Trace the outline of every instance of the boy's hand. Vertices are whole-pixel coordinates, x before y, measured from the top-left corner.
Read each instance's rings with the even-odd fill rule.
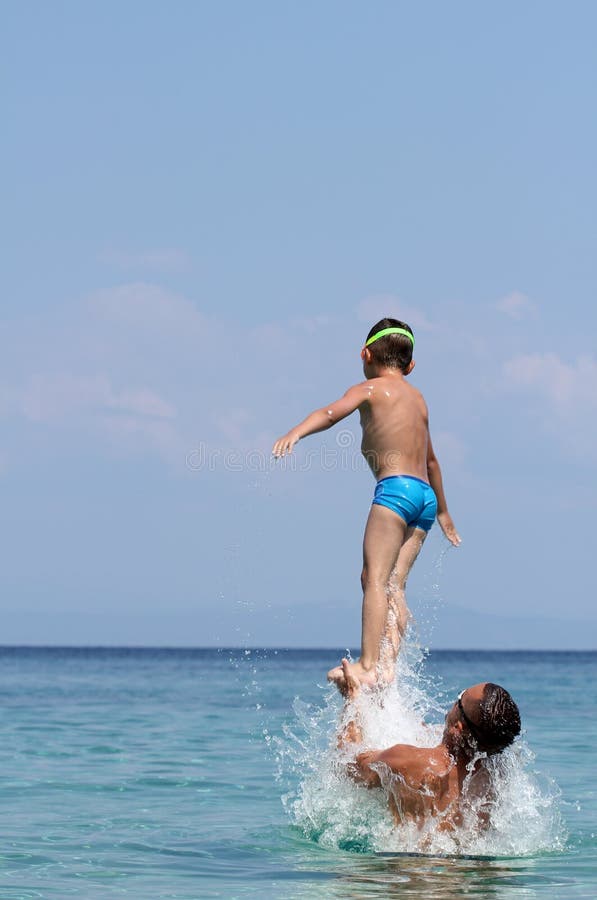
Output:
[[[449,513],[446,511],[437,515],[437,519],[442,530],[447,539],[455,546],[459,546],[461,542],[461,538],[457,532],[452,519]]]
[[[291,453],[294,446],[300,438],[300,434],[295,431],[290,431],[284,436],[277,440],[273,446],[272,453],[274,457],[279,458]]]

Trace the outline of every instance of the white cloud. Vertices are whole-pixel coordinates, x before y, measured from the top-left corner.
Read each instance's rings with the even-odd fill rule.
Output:
[[[554,441],[562,447],[568,460],[572,458],[592,464],[596,460],[597,429],[597,361],[589,356],[581,356],[573,363],[566,363],[555,353],[519,355],[504,363],[503,369],[506,386],[518,392],[525,392],[535,400],[537,415],[544,431],[553,436]]]
[[[279,352],[282,348],[285,352],[290,346],[294,336],[292,330],[288,328],[284,328],[282,324],[278,323],[265,323],[256,325],[250,328],[248,334],[249,343],[260,349],[269,350],[277,349]]]
[[[174,418],[176,414],[174,408],[155,393],[145,388],[116,390],[106,376],[100,375],[91,376],[67,374],[49,375],[37,374],[30,377],[24,388],[12,392],[12,409],[33,422],[57,423],[85,414],[89,414],[121,411],[141,417]]]
[[[183,250],[175,248],[161,248],[157,249],[133,252],[114,249],[108,250],[100,254],[100,260],[117,268],[128,270],[139,269],[152,272],[172,273],[186,271],[190,266],[190,258]]]
[[[73,442],[73,432],[91,432],[112,446],[132,452],[145,452],[150,449],[171,463],[183,464],[187,445],[178,430],[176,409],[154,391],[144,388],[116,388],[106,375],[59,374],[37,374],[30,376],[23,386],[4,390],[4,411],[27,422],[33,427],[41,425],[51,426],[55,430],[63,429],[69,436],[68,441]]]
[[[248,410],[243,408],[233,408],[227,410],[225,415],[217,418],[215,423],[219,429],[222,435],[234,444],[242,444],[246,431],[246,426],[251,422],[253,418]]]
[[[555,412],[566,416],[597,407],[597,362],[590,356],[581,356],[572,364],[564,362],[554,353],[518,355],[505,362],[503,367],[506,383],[513,387],[526,389],[548,400]]]
[[[299,359],[303,362],[305,342],[310,331],[323,331],[321,318],[230,327],[223,318],[207,318],[191,300],[153,284],[138,282],[96,291],[82,302],[27,322],[12,322],[9,346],[21,349],[2,361],[4,386],[0,386],[0,414],[28,423],[28,427],[51,426],[42,433],[45,441],[70,445],[77,441],[76,434],[92,433],[100,439],[95,446],[121,447],[124,451],[144,453],[148,445],[169,462],[176,458],[183,467],[188,453],[198,443],[248,449],[270,443],[272,436],[264,431],[264,426],[275,426],[267,409],[277,404],[281,381],[291,383],[293,368]],[[226,357],[222,360],[220,336],[225,335]]]
[[[318,315],[310,317],[295,317],[290,322],[290,328],[299,330],[304,333],[313,334],[320,333],[322,329],[328,328],[335,321],[334,317],[327,315]]]
[[[103,376],[75,376],[67,374],[49,375],[36,374],[31,376],[23,387],[12,391],[12,410],[29,421],[37,423],[54,423],[64,421],[73,415],[91,408],[103,408],[112,395],[108,379]]]
[[[182,296],[165,290],[157,285],[141,282],[117,286],[99,291],[91,295],[87,302],[90,309],[99,316],[137,328],[164,331],[198,337],[206,331],[206,321],[194,303]]]
[[[409,324],[414,330],[433,331],[435,327],[421,310],[405,303],[396,296],[389,294],[381,294],[368,297],[357,304],[357,315],[360,321],[372,324],[377,320],[387,317],[396,318]]]
[[[512,319],[516,320],[520,320],[529,315],[533,315],[537,313],[537,306],[528,296],[521,292],[514,291],[499,299],[495,304],[495,308]]]
[[[134,282],[96,291],[84,301],[29,322],[15,322],[7,344],[16,350],[3,360],[5,390],[0,390],[0,407],[33,426],[53,425],[43,433],[43,440],[75,442],[74,432],[92,431],[109,445],[143,453],[148,445],[169,461],[176,452],[182,466],[188,453],[199,444],[243,450],[264,446],[314,407],[361,377],[361,367],[353,345],[362,339],[361,322],[369,326],[381,315],[396,315],[425,332],[433,391],[428,398],[433,411],[459,392],[473,411],[479,392],[487,403],[486,380],[494,375],[491,337],[495,331],[474,320],[468,333],[459,325],[450,341],[443,340],[457,315],[452,308],[434,320],[389,294],[368,297],[343,316],[322,314],[246,324],[227,322],[221,315],[206,315],[192,300],[152,283]],[[569,396],[580,390],[577,381],[588,378],[596,397],[593,360],[567,365],[556,357],[530,355],[511,359],[504,365],[502,383],[539,394],[565,405]],[[450,433],[460,429],[433,412],[441,433],[433,435],[440,454],[450,464],[466,466],[467,445]],[[225,335],[225,359],[222,355],[221,335]],[[485,318],[493,315],[484,304]]]
[[[439,431],[437,432],[432,432],[433,448],[441,464],[447,467],[460,467],[465,463],[468,453],[468,448],[465,442],[458,436],[451,432],[445,431]]]
[[[176,412],[174,408],[155,393],[147,389],[127,389],[113,395],[110,406],[114,409],[118,409],[145,417],[171,419],[176,417]]]
[[[124,449],[135,455],[149,448],[157,453],[161,458],[178,467],[183,466],[188,448],[187,444],[169,419],[132,415],[126,413],[118,415],[98,415],[94,421],[104,438],[119,450]]]

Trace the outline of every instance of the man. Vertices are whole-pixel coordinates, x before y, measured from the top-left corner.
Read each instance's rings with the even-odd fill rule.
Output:
[[[505,689],[493,683],[481,683],[463,690],[446,715],[444,729],[440,743],[436,747],[426,748],[397,744],[385,750],[367,750],[358,754],[346,767],[350,777],[370,788],[382,786],[386,789],[390,808],[397,823],[412,821],[420,827],[431,817],[438,819],[438,829],[451,831],[462,826],[489,827],[493,798],[491,776],[482,755],[493,756],[509,746],[521,730],[520,715],[517,705]],[[347,660],[342,660],[343,679],[337,683],[346,700],[345,715],[348,720],[339,736],[338,746],[342,749],[364,742],[357,709],[351,705],[360,694],[360,684],[351,672]]]

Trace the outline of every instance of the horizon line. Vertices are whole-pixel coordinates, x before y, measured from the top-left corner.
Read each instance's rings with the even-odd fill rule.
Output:
[[[0,650],[125,650],[216,651],[224,652],[229,651],[255,652],[260,651],[293,652],[299,651],[339,653],[338,648],[326,646],[300,646],[262,645],[249,646],[245,645],[198,645],[146,644],[54,644],[0,643]],[[597,653],[597,647],[587,648],[578,647],[564,648],[540,648],[472,647],[438,647],[436,648],[424,648],[424,653],[460,653],[471,652],[494,653]],[[359,654],[355,647],[355,655]]]

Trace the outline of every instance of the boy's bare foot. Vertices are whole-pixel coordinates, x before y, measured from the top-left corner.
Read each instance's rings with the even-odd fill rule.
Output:
[[[366,670],[359,661],[355,663],[350,663],[343,658],[341,666],[335,667],[328,672],[327,680],[336,683],[341,691],[340,683],[345,680],[347,673],[359,682],[363,686],[371,687],[375,685],[377,681],[377,676],[375,668]]]
[[[360,692],[361,685],[359,680],[352,675],[350,671],[350,663],[344,658],[341,665],[342,677],[336,681],[336,685],[343,697],[351,701],[355,699]]]

